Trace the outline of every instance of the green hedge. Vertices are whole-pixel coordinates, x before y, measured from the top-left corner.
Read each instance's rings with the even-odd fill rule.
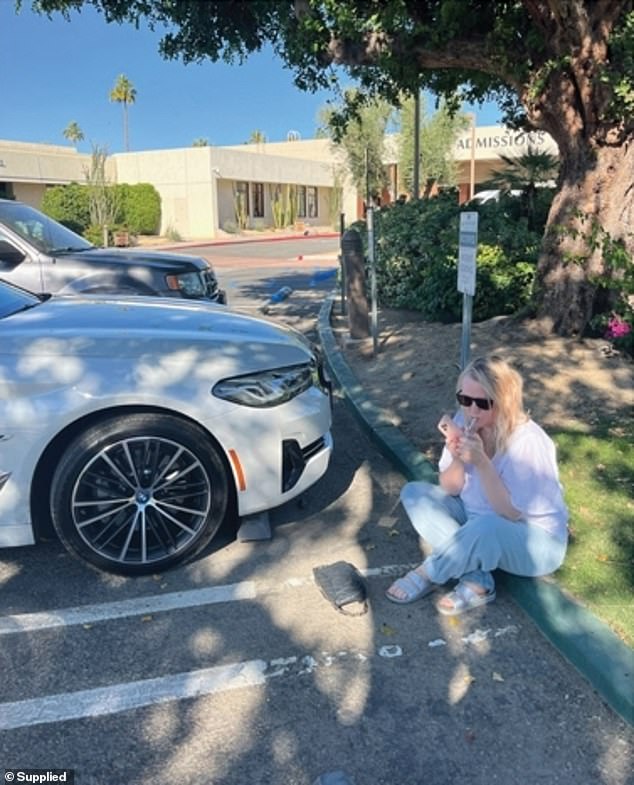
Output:
[[[158,233],[160,227],[161,211],[161,203],[160,196],[152,184],[145,183],[131,185],[124,184],[116,186],[120,192],[122,216],[122,223],[133,233],[145,235],[150,235]]]
[[[462,294],[456,290],[457,275],[458,239],[460,213],[465,210],[478,210],[479,222],[476,292],[473,307],[473,319],[479,321],[498,315],[514,313],[530,302],[537,258],[542,234],[528,229],[527,221],[516,210],[516,202],[511,199],[474,206],[458,206],[456,192],[450,191],[435,198],[392,205],[377,211],[375,225],[377,288],[380,303],[385,306],[418,310],[430,321],[460,321],[462,314]],[[356,228],[367,243],[365,222],[358,222],[350,228]]]
[[[120,184],[107,186],[117,191],[116,199],[119,206],[118,225],[135,234],[155,234],[159,231],[161,216],[161,205],[160,196],[152,184],[141,183],[136,185]],[[43,212],[80,234],[90,233],[89,239],[94,242],[98,235],[102,235],[101,229],[95,233],[95,228],[90,226],[89,190],[85,185],[73,183],[68,185],[51,187],[45,191],[41,207]]]
[[[44,194],[41,206],[42,212],[79,234],[83,234],[90,223],[88,192],[87,188],[77,183],[61,186],[55,186],[47,189]]]

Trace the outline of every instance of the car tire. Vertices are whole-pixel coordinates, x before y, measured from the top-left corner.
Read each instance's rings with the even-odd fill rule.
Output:
[[[53,525],[61,541],[70,552],[100,569],[124,575],[142,575],[160,572],[191,559],[209,543],[222,523],[227,507],[230,486],[225,462],[207,433],[190,422],[168,414],[137,413],[110,417],[86,429],[68,445],[54,473],[51,488],[50,503]]]

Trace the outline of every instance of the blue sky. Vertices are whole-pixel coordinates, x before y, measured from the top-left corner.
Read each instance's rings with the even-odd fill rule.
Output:
[[[109,94],[119,74],[125,74],[137,90],[137,102],[129,108],[129,133],[131,150],[187,147],[199,136],[216,145],[239,144],[247,140],[252,131],[260,128],[271,142],[285,140],[289,131],[297,131],[303,139],[314,137],[319,109],[333,96],[327,92],[313,94],[300,92],[293,84],[292,75],[270,51],[254,55],[242,66],[213,63],[183,65],[180,61],[164,61],[158,53],[159,33],[106,23],[90,6],[72,14],[69,22],[59,14],[50,19],[32,12],[29,0],[23,0],[22,12],[15,14],[15,0],[0,0],[0,91],[3,107],[0,117],[0,139],[67,145],[62,133],[70,121],[76,121],[87,136],[78,149],[90,150],[90,142],[106,146],[112,153],[123,150],[122,106],[109,102]],[[493,105],[475,109],[479,126],[498,123],[499,113]]]

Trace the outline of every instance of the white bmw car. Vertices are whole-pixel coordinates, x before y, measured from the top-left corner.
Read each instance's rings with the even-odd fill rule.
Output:
[[[34,544],[40,526],[50,520],[62,542],[73,553],[99,568],[131,576],[164,570],[198,554],[217,532],[232,499],[240,517],[273,508],[300,494],[325,474],[332,449],[330,391],[319,361],[306,339],[295,331],[218,306],[155,298],[39,297],[0,281],[0,547]]]

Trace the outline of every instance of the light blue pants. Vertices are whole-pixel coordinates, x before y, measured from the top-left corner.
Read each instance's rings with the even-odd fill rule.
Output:
[[[491,570],[498,568],[515,575],[535,577],[552,573],[562,564],[568,542],[559,540],[542,528],[522,521],[514,522],[493,513],[482,515],[468,516],[460,498],[446,494],[439,486],[424,482],[410,482],[401,490],[401,501],[416,531],[432,547],[432,553],[423,563],[426,574],[433,583],[442,584],[451,579],[459,579],[480,585],[487,591],[492,591],[495,585]]]

